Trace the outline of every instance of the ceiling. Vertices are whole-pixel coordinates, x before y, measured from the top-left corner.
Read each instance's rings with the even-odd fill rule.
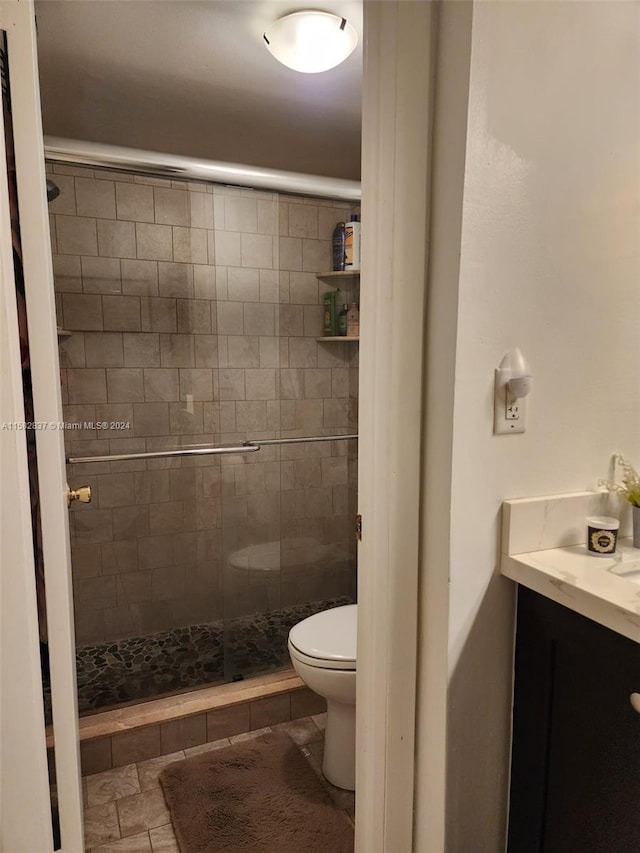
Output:
[[[322,0],[318,3],[280,0],[39,0],[35,3],[44,134],[207,159],[360,180],[360,156],[362,52],[362,0]],[[284,14],[311,6],[345,16],[359,32],[358,48],[343,64],[322,74],[299,74],[278,63],[264,47],[261,36],[270,23]]]

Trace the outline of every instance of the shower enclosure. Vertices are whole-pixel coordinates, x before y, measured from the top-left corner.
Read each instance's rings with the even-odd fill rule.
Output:
[[[359,276],[330,277],[332,228],[355,211],[352,203],[161,178],[49,162],[48,174],[61,191],[49,206],[57,308],[69,486],[91,486],[91,504],[73,503],[70,509],[79,706],[84,711],[231,680],[289,665],[286,640],[291,625],[319,609],[356,600],[356,567],[357,341],[321,341],[324,292],[340,287],[339,303],[358,301]]]

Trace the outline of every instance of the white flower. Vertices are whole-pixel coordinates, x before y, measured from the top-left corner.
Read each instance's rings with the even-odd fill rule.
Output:
[[[608,491],[616,493],[623,497],[630,503],[635,506],[640,506],[640,476],[629,462],[620,453],[616,453],[613,458],[615,463],[619,465],[623,471],[622,482],[618,483],[602,479],[598,481],[598,485],[605,487]]]

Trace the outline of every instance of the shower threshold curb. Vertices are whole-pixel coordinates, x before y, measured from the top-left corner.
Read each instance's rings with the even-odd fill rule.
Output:
[[[80,742],[106,737],[144,727],[168,722],[256,700],[304,689],[306,685],[291,668],[279,672],[251,678],[246,681],[212,686],[156,699],[117,709],[89,714],[79,718],[79,738]],[[53,726],[46,726],[47,747],[54,746]]]

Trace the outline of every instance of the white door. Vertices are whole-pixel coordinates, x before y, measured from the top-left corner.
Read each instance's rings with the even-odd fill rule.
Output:
[[[82,853],[82,811],[75,674],[75,653],[63,435],[57,427],[62,420],[56,327],[38,77],[34,10],[32,0],[1,0],[0,27],[6,38],[20,228],[35,420],[41,526],[44,560],[57,784],[62,850],[66,853]],[[25,431],[14,426],[25,421],[9,206],[9,196],[3,120],[0,135],[0,361],[1,378],[0,475],[2,485],[0,515],[0,662],[1,666],[0,699],[0,850],[6,853],[49,853],[53,848],[40,663],[38,626]]]

